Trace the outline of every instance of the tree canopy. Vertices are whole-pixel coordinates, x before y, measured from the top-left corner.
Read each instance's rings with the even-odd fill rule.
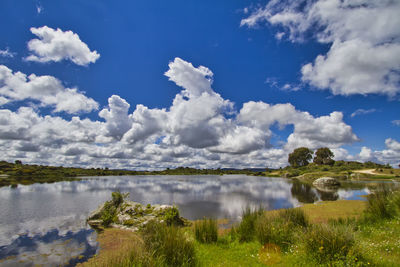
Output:
[[[321,148],[320,148],[315,152],[315,156],[313,162],[319,165],[333,165],[335,161],[333,160],[334,154],[329,148],[325,147]]]
[[[301,148],[296,148],[293,152],[289,154],[288,159],[289,164],[293,167],[296,167],[305,166],[309,164],[309,162],[312,158],[313,151],[308,148],[304,147],[299,147]]]

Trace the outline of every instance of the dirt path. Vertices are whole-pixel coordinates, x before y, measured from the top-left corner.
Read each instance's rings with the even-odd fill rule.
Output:
[[[365,169],[363,170],[355,170],[352,172],[361,173],[375,175],[377,175],[377,173],[375,173],[375,169]]]

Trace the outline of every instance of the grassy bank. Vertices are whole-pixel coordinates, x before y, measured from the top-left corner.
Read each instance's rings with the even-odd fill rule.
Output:
[[[244,211],[241,222],[227,231],[217,231],[218,222],[210,219],[195,222],[192,227],[170,228],[164,225],[156,225],[156,230],[150,229],[137,233],[127,233],[122,230],[107,230],[99,235],[100,254],[81,266],[134,266],[170,266],[311,266],[397,266],[400,261],[400,193],[384,189],[370,195],[367,201],[345,200],[306,205],[300,208],[275,211],[251,210]],[[183,262],[171,264],[171,259],[178,257],[187,259]],[[145,259],[135,259],[135,255],[144,255]],[[127,244],[135,244],[134,249]]]

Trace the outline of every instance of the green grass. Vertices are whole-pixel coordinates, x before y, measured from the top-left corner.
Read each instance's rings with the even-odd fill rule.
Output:
[[[255,241],[249,242],[238,242],[238,240],[227,243],[220,242],[211,244],[205,244],[196,242],[196,251],[200,266],[227,266],[231,267],[236,266],[265,266],[260,262],[259,257],[259,252],[261,247],[259,242]]]

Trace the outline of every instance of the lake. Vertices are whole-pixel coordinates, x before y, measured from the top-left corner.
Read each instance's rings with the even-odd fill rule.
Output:
[[[96,240],[96,234],[86,223],[87,216],[101,204],[110,198],[113,191],[130,192],[130,200],[146,204],[173,204],[179,207],[181,216],[190,219],[199,219],[205,217],[228,218],[233,222],[240,220],[241,211],[247,206],[254,207],[262,206],[268,210],[300,206],[303,203],[311,203],[322,200],[351,199],[362,199],[361,196],[370,193],[365,183],[354,183],[335,192],[321,191],[304,184],[287,179],[249,176],[241,175],[226,175],[222,176],[136,176],[86,177],[79,181],[60,182],[49,184],[36,184],[25,186],[20,185],[16,188],[4,187],[0,188],[0,266],[32,266],[39,264],[46,266],[73,266],[94,255],[99,249]]]

